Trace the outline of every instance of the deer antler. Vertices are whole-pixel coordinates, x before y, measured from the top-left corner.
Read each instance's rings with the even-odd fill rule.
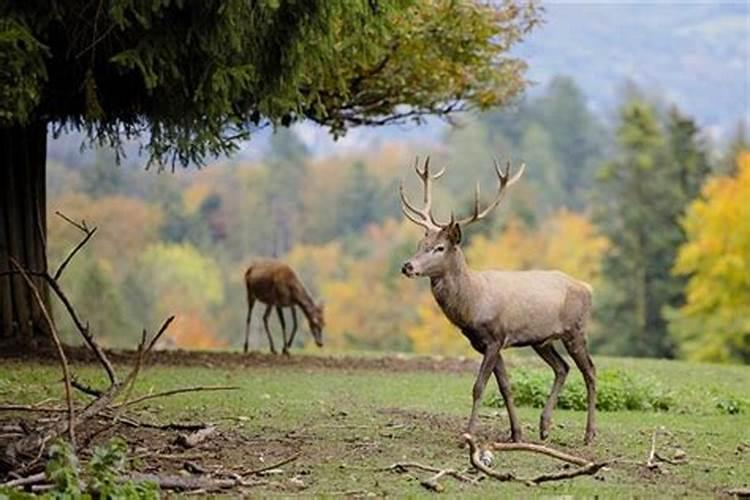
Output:
[[[419,158],[417,157],[414,167],[416,172],[423,184],[424,196],[424,207],[418,210],[409,200],[404,191],[403,180],[400,185],[400,193],[402,205],[402,212],[411,221],[427,230],[439,230],[445,226],[437,222],[431,212],[432,198],[432,181],[439,179],[445,172],[445,168],[435,174],[431,174],[430,169],[430,157],[425,158],[424,167],[420,171],[419,164]]]
[[[463,225],[469,224],[480,220],[486,217],[498,205],[502,198],[502,195],[505,189],[516,182],[520,178],[523,173],[525,168],[525,164],[521,164],[519,171],[512,177],[510,177],[511,163],[510,161],[507,162],[505,172],[503,172],[497,159],[493,158],[494,165],[499,181],[498,190],[494,199],[485,209],[480,211],[480,184],[477,182],[475,190],[474,207],[472,215],[458,220],[457,223]]]

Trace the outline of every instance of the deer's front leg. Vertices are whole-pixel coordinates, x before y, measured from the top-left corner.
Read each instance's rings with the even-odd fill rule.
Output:
[[[507,412],[509,417],[511,430],[511,440],[515,442],[522,442],[522,430],[515,410],[509,381],[502,356],[498,351],[494,368],[494,373],[502,396],[504,400]]]
[[[289,355],[288,347],[287,343],[286,326],[282,308],[278,305],[276,308],[277,313],[282,329],[282,337],[283,341],[282,352],[285,355]]]
[[[467,425],[466,432],[470,434],[474,433],[476,425],[476,421],[482,397],[486,384],[496,365],[499,354],[499,345],[494,344],[487,347],[472,391],[473,402],[471,414]]]
[[[287,348],[290,348],[292,345],[298,328],[298,324],[297,320],[296,309],[294,305],[291,306],[292,322],[292,328],[290,337],[287,343]]]

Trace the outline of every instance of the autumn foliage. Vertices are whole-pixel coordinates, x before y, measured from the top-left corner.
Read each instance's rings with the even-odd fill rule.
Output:
[[[676,274],[690,276],[686,290],[686,305],[668,313],[672,320],[670,330],[685,358],[708,361],[735,361],[750,362],[750,151],[744,151],[738,155],[736,175],[713,178],[704,187],[701,197],[691,204],[683,221],[683,227],[689,240],[681,249],[673,270]]]

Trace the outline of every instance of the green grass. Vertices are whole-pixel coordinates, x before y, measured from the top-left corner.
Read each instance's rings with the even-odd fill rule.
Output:
[[[195,384],[241,386],[240,391],[199,393],[160,399],[148,405],[141,416],[161,420],[217,420],[233,416],[234,420],[220,420],[222,429],[243,434],[253,443],[251,452],[240,450],[242,463],[230,463],[229,467],[253,466],[259,453],[281,457],[287,452],[277,444],[302,450],[301,458],[285,469],[286,475],[271,479],[277,483],[252,490],[257,495],[297,492],[283,481],[298,473],[307,487],[299,493],[324,496],[356,490],[401,497],[429,495],[416,481],[404,475],[376,470],[399,461],[414,461],[439,466],[461,468],[467,464],[466,452],[459,447],[459,437],[470,407],[471,374],[411,372],[399,373],[335,370],[172,367],[148,367],[142,374],[134,394]],[[669,361],[596,358],[598,369],[617,369],[657,383],[671,394],[676,405],[668,412],[598,412],[598,440],[592,447],[582,447],[585,413],[577,411],[555,410],[551,444],[594,458],[621,457],[624,461],[645,462],[653,429],[663,428],[667,431],[659,437],[659,451],[668,457],[679,447],[688,454],[688,464],[666,467],[664,474],[651,473],[635,463],[621,463],[596,475],[530,488],[519,483],[482,482],[477,486],[466,486],[449,479],[443,481],[448,493],[465,496],[592,495],[613,496],[714,495],[727,487],[750,486],[750,408],[739,414],[727,414],[718,405],[727,398],[745,402],[750,395],[750,367],[696,364]],[[32,403],[62,395],[58,368],[52,364],[34,365],[5,362],[0,369],[0,399],[5,403]],[[558,464],[544,457],[519,453],[496,455],[494,467],[511,470],[522,476],[557,469]],[[481,440],[501,438],[508,430],[505,412],[495,408],[483,408],[479,436]],[[539,409],[524,407],[519,412],[527,438],[536,438]],[[76,373],[90,381],[102,380],[96,368],[77,366]],[[515,366],[548,370],[533,358],[516,358]],[[496,391],[495,385],[488,385],[488,391]],[[572,369],[571,379],[579,375]]]

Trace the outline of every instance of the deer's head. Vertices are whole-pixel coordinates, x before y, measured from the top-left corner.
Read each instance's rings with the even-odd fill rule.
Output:
[[[492,202],[485,209],[480,209],[480,193],[479,182],[476,186],[473,212],[470,216],[456,220],[452,213],[449,223],[439,223],[432,213],[432,182],[438,179],[445,173],[445,169],[435,174],[430,173],[430,160],[428,156],[420,170],[418,158],[414,168],[423,185],[424,205],[422,209],[415,208],[406,195],[402,183],[400,187],[400,193],[403,213],[409,220],[425,229],[425,237],[419,242],[416,254],[402,265],[402,273],[409,278],[424,276],[429,277],[439,277],[445,275],[453,264],[459,252],[463,226],[476,222],[486,217],[499,203],[506,188],[516,182],[523,173],[525,166],[522,164],[518,172],[511,178],[510,173],[510,162],[507,163],[504,173],[496,159],[494,163],[499,182],[498,190]]]
[[[311,331],[315,342],[318,347],[323,347],[322,331],[325,325],[324,314],[324,305],[321,301],[321,303],[313,305],[309,320]]]

